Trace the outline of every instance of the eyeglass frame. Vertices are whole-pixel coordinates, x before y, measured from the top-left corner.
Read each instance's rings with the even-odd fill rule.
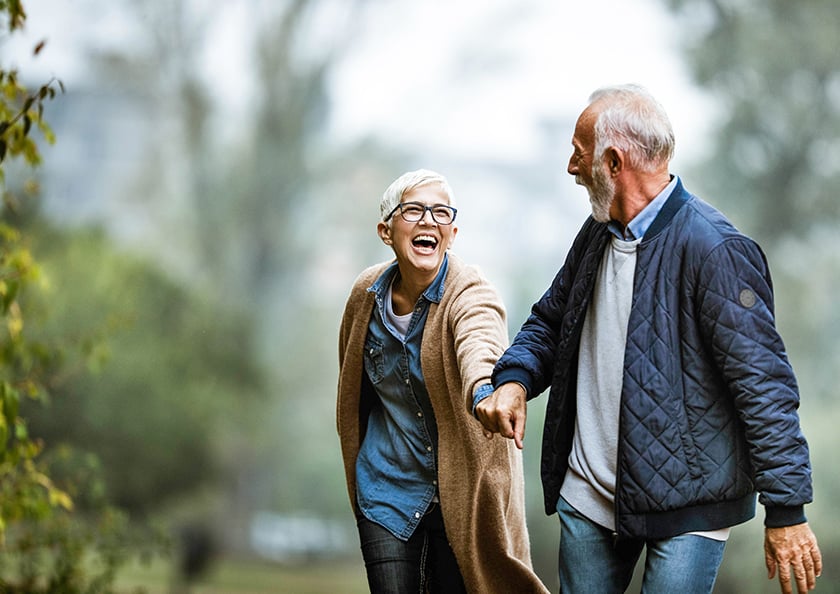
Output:
[[[383,220],[383,222],[387,222],[392,219],[395,213],[399,210],[401,218],[406,222],[413,223],[419,222],[425,218],[426,211],[429,212],[434,222],[439,225],[451,225],[455,221],[458,210],[452,206],[444,204],[436,204],[429,206],[416,201],[399,202]],[[405,218],[402,208],[409,205],[424,209],[418,220],[409,220]],[[444,223],[437,220],[434,213],[435,208],[446,208],[452,212],[452,217],[450,221]]]

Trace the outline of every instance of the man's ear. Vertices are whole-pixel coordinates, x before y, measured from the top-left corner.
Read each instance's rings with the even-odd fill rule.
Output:
[[[391,235],[391,228],[389,224],[384,222],[379,222],[377,225],[377,232],[384,244],[388,245],[392,245],[393,241]]]
[[[625,163],[623,151],[614,147],[609,147],[605,152],[605,159],[611,176],[615,177],[622,172]]]

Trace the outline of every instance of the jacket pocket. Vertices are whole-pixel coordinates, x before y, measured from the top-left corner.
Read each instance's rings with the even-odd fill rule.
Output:
[[[370,380],[373,384],[377,384],[382,381],[384,374],[384,359],[383,344],[373,337],[368,336],[365,343],[364,362],[365,370]]]

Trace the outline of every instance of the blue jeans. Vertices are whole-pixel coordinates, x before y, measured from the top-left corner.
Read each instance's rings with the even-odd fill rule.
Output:
[[[421,594],[425,592],[445,594],[461,594],[467,592],[453,552],[448,543],[439,504],[433,504],[407,542],[400,540],[383,527],[360,516],[357,521],[362,553],[366,569],[369,588],[372,594]]]
[[[665,594],[677,592],[681,594],[707,594],[711,592],[722,560],[725,542],[694,535],[683,535],[660,540],[626,540],[615,542],[611,531],[589,520],[561,498],[557,506],[561,528],[559,562],[560,591],[578,594],[604,594],[624,592],[631,582],[634,568],[644,547],[647,547],[642,588],[642,594]]]

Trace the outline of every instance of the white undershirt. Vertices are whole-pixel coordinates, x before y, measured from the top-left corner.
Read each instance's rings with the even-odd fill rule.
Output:
[[[385,315],[387,320],[397,332],[400,339],[404,341],[414,311],[404,315],[397,315],[393,309],[393,291],[392,293],[393,281],[389,286],[385,295]]]

